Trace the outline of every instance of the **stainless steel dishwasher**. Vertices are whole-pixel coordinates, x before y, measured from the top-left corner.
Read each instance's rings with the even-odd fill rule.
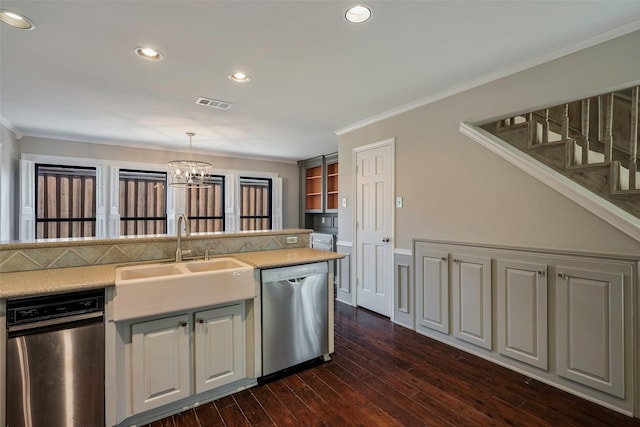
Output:
[[[328,361],[329,344],[328,317],[328,262],[317,263],[262,270],[262,372],[263,378],[288,368],[323,356]]]
[[[7,300],[7,397],[6,408],[7,427],[76,427],[104,426],[104,290]]]

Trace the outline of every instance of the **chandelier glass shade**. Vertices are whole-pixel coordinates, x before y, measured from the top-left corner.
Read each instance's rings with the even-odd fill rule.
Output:
[[[201,187],[210,187],[211,185],[209,178],[212,172],[213,164],[202,161],[197,161],[192,159],[192,138],[195,134],[192,132],[187,132],[189,139],[189,144],[190,160],[177,160],[168,162],[168,182],[169,186],[186,188]]]

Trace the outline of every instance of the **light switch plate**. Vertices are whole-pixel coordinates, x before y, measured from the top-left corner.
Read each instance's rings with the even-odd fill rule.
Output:
[[[346,197],[342,199],[342,207],[345,208],[347,207],[347,199]]]
[[[293,244],[298,243],[298,239],[297,236],[287,236],[286,239],[286,243],[289,244]]]
[[[402,208],[403,206],[403,198],[399,196],[400,197],[396,197],[396,208]]]

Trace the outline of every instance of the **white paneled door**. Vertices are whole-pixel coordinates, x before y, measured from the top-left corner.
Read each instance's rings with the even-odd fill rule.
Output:
[[[386,316],[390,316],[393,284],[392,272],[393,268],[393,245],[391,241],[393,229],[393,140],[389,140],[355,149],[356,173],[356,255],[356,301],[358,305]]]

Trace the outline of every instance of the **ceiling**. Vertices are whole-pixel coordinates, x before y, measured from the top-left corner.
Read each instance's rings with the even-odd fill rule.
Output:
[[[26,31],[0,24],[0,121],[18,134],[67,140],[188,151],[187,131],[194,131],[193,152],[292,161],[337,151],[336,131],[407,106],[494,79],[605,39],[640,29],[640,1],[366,1],[375,10],[371,21],[354,25],[343,19],[346,8],[356,2],[299,0],[295,1],[94,1],[0,1],[0,8],[24,14],[35,23],[35,29]],[[142,60],[133,53],[137,46],[151,46],[164,54],[161,61]],[[234,103],[228,112],[195,104],[200,96]],[[229,80],[228,74],[241,70],[253,76],[250,82],[243,85]]]

